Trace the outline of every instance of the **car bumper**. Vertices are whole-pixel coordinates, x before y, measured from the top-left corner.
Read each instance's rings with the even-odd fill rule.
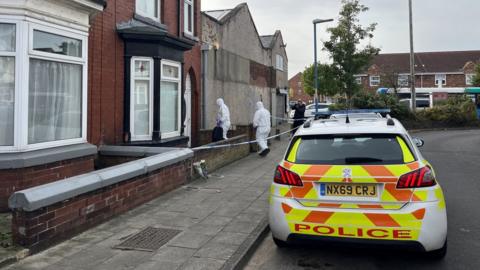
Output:
[[[328,208],[318,208],[304,207],[296,199],[279,197],[272,195],[270,199],[269,224],[273,235],[277,239],[289,242],[296,242],[304,240],[316,240],[343,243],[362,243],[387,246],[408,246],[417,250],[430,251],[442,248],[446,240],[447,234],[447,218],[444,203],[437,201],[408,203],[399,210],[334,209]]]

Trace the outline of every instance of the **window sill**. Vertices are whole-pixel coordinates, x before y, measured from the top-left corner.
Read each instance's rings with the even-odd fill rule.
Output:
[[[183,37],[193,41],[198,42],[200,41],[199,38],[193,35],[183,32]]]
[[[87,143],[83,143],[81,144],[71,145],[33,151],[27,152],[5,153],[0,153],[0,169],[16,169],[36,166],[43,165],[64,160],[74,159],[97,154],[97,147]]]
[[[167,25],[160,23],[160,22],[148,17],[143,16],[136,13],[134,15],[134,19],[146,24],[159,28],[165,31],[169,30],[168,29]]]
[[[151,146],[158,147],[175,147],[183,145],[187,145],[188,141],[189,141],[189,137],[182,136],[178,136],[178,137],[169,138],[165,139],[150,141],[133,141],[128,143],[122,144],[125,146],[142,146],[153,147]]]

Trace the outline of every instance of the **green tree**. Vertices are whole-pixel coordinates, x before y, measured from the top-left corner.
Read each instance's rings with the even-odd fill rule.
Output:
[[[361,42],[372,37],[377,24],[372,24],[366,27],[362,26],[359,22],[359,15],[364,12],[368,11],[368,7],[360,4],[359,0],[342,0],[342,8],[337,26],[327,30],[330,34],[330,39],[324,43],[325,50],[328,51],[333,62],[334,69],[337,73],[337,80],[341,82],[341,86],[340,91],[350,97],[361,90],[361,86],[356,83],[354,75],[359,74],[370,64],[374,56],[378,54],[380,50],[371,45],[367,45],[361,48]]]
[[[341,86],[336,76],[337,72],[332,65],[322,64],[318,63],[318,91],[319,95],[332,96],[338,93],[341,88]],[[315,69],[313,64],[305,69],[302,75],[302,80],[304,87],[304,92],[313,97],[315,93],[315,86],[314,77]]]
[[[476,72],[474,77],[473,80],[473,86],[480,87],[480,64],[478,64],[477,66],[476,64],[475,72]]]

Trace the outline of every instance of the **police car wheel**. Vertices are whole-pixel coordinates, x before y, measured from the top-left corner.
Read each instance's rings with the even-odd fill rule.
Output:
[[[272,237],[275,244],[278,248],[285,248],[289,246],[287,242],[282,240],[280,240],[274,237]]]
[[[445,241],[445,243],[443,247],[437,250],[434,250],[427,253],[427,256],[430,258],[440,260],[444,258],[446,256],[447,252],[447,241]]]

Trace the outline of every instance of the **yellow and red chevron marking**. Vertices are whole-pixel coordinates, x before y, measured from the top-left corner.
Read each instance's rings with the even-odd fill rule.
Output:
[[[419,169],[420,165],[419,162],[415,162],[407,164],[393,165],[315,165],[295,164],[287,161],[283,161],[282,166],[298,174],[301,178],[303,182],[303,187],[291,187],[290,190],[281,196],[297,198],[297,199],[316,200],[320,199],[319,194],[314,187],[315,183],[341,183],[345,182],[358,183],[378,183],[383,184],[383,191],[381,195],[381,202],[398,202],[419,201],[425,201],[422,197],[414,193],[412,189],[396,189],[396,185],[399,177],[404,174]],[[343,172],[346,168],[351,171],[351,177],[345,178]]]
[[[409,235],[408,239],[417,239],[425,214],[426,210],[423,208],[410,213],[392,213],[388,214],[382,213],[339,212],[337,211],[314,211],[299,209],[295,209],[286,203],[282,203],[282,209],[292,233],[299,232],[309,234],[317,234],[333,236],[349,236],[363,238],[379,238],[374,235],[370,237],[362,231],[361,235],[359,231],[365,229],[367,233],[371,229],[376,230],[380,229],[383,234],[385,239],[396,239],[400,230]],[[354,234],[343,234],[347,228]]]
[[[295,209],[285,203],[282,203],[282,209],[286,216],[287,221],[298,222],[338,225],[354,225],[388,227],[404,227],[415,228],[421,226],[421,222],[425,215],[425,209],[423,208],[411,213],[392,213],[388,214],[382,213],[367,213],[351,212],[319,211],[311,210]]]
[[[301,204],[306,207],[326,208],[339,209],[369,209],[376,210],[374,209],[383,210],[395,210],[399,209],[404,206],[404,203],[379,204],[363,203],[360,204],[356,203],[336,203],[324,202],[320,203],[311,201],[302,201]]]

